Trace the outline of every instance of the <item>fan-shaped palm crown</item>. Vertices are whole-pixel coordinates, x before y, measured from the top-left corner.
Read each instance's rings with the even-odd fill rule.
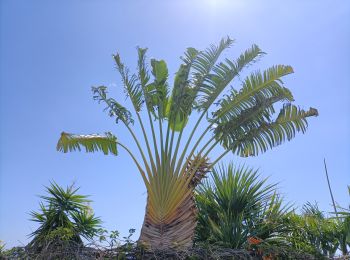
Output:
[[[80,150],[83,146],[88,153],[101,150],[105,153],[117,154],[117,146],[124,148],[134,161],[146,185],[148,196],[145,220],[141,233],[140,242],[159,248],[180,247],[190,247],[196,222],[196,212],[192,196],[194,183],[198,183],[199,169],[209,169],[230,151],[240,156],[253,156],[293,138],[297,132],[305,132],[307,125],[306,117],[318,115],[316,108],[305,111],[292,104],[293,96],[283,83],[282,78],[287,75],[293,73],[292,67],[284,65],[273,66],[263,71],[258,70],[241,80],[243,70],[258,61],[264,54],[257,45],[253,45],[234,60],[228,59],[219,60],[221,54],[234,43],[230,38],[223,38],[218,45],[212,45],[202,52],[189,47],[182,58],[182,62],[176,74],[172,88],[169,87],[169,75],[167,66],[164,60],[151,59],[149,68],[146,62],[146,49],[138,48],[138,64],[136,73],[132,75],[117,53],[113,56],[126,93],[132,103],[133,113],[122,104],[108,96],[106,86],[93,87],[94,100],[105,104],[109,115],[125,125],[136,144],[142,161],[125,145],[109,132],[104,135],[76,135],[63,132],[57,146],[58,151]],[[218,158],[211,158],[210,164],[206,158],[218,143],[225,149]],[[190,116],[195,111],[198,115],[193,128],[185,131]],[[136,120],[143,131],[141,139],[135,135],[133,128]],[[283,105],[276,117],[275,106],[278,102]],[[197,140],[193,140],[196,132],[200,134]],[[241,87],[230,88],[232,83]],[[203,119],[207,120],[207,126],[204,125]],[[144,145],[139,142],[143,139]]]

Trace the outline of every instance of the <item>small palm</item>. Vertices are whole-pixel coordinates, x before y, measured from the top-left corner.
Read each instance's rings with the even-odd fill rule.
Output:
[[[86,239],[92,239],[97,234],[99,226],[101,222],[99,218],[95,217],[89,205],[91,201],[87,199],[87,196],[77,194],[79,188],[75,188],[74,185],[69,186],[64,189],[55,183],[51,183],[50,187],[46,187],[47,196],[39,196],[45,201],[40,203],[40,212],[31,211],[32,220],[39,223],[40,227],[29,235],[34,237],[29,246],[36,248],[41,248],[48,240],[61,239],[76,242],[74,243],[82,244],[82,237]]]

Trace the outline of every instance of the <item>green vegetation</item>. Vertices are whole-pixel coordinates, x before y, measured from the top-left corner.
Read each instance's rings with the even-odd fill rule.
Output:
[[[294,138],[297,132],[305,132],[308,125],[306,118],[319,115],[314,107],[306,111],[293,104],[294,99],[290,90],[284,86],[283,78],[293,72],[292,67],[287,65],[274,65],[263,71],[256,70],[240,80],[236,80],[247,69],[259,61],[265,54],[257,45],[253,45],[235,59],[222,59],[221,54],[235,42],[229,38],[223,38],[218,45],[212,45],[204,51],[199,51],[194,48],[188,48],[182,58],[182,63],[176,73],[172,88],[168,80],[169,74],[166,62],[162,60],[151,59],[149,67],[146,61],[146,49],[138,48],[138,64],[136,73],[132,74],[122,61],[119,53],[113,56],[125,91],[132,104],[132,110],[127,109],[124,105],[108,95],[107,86],[92,87],[94,99],[106,106],[105,110],[117,123],[121,122],[129,132],[136,145],[141,160],[137,161],[136,151],[132,151],[109,131],[104,135],[81,135],[62,133],[57,145],[57,150],[65,152],[84,149],[88,152],[101,151],[105,154],[117,155],[118,147],[123,148],[132,158],[145,184],[148,196],[144,223],[141,232],[139,243],[154,249],[186,249],[191,247],[196,225],[197,216],[193,196],[195,187],[210,169],[229,152],[244,157],[257,155]],[[210,158],[211,152],[219,143],[224,149],[217,158]],[[187,124],[193,114],[197,114],[192,129],[187,129]],[[137,137],[133,129],[137,122],[143,134]],[[198,139],[193,138],[198,135]]]
[[[248,248],[250,245],[250,240],[259,240],[274,243],[285,231],[285,227],[281,221],[282,217],[288,213],[289,207],[282,205],[282,199],[276,194],[275,185],[266,185],[267,179],[259,180],[258,172],[246,167],[235,168],[230,163],[228,167],[222,166],[213,170],[212,178],[212,182],[208,181],[199,186],[196,198],[199,215],[199,219],[197,227],[197,241],[207,242],[229,248]]]
[[[65,189],[54,183],[45,188],[49,196],[39,196],[45,201],[40,203],[40,212],[31,212],[32,220],[39,223],[39,228],[32,233],[33,240],[29,243],[27,247],[29,251],[39,252],[50,247],[55,247],[60,246],[63,244],[72,244],[75,246],[82,246],[83,242],[82,237],[88,240],[92,240],[98,233],[100,227],[101,221],[100,219],[94,216],[92,209],[89,205],[90,202],[85,195],[78,195],[77,192],[80,188],[75,188],[73,184]]]
[[[0,242],[0,257],[3,252],[4,254],[5,248],[5,244],[1,239]]]
[[[242,249],[251,250],[255,255],[286,258],[313,257],[320,259],[333,257],[338,249],[344,255],[348,255],[350,232],[348,211],[344,209],[344,217],[337,218],[331,215],[328,216],[318,208],[317,204],[306,203],[302,209],[301,214],[297,214],[295,209],[291,209],[279,196],[276,190],[276,185],[266,185],[267,178],[259,180],[258,172],[244,166],[235,168],[230,163],[228,167],[222,166],[213,170],[212,178],[197,187],[196,201],[199,212],[197,230],[195,242],[199,245],[216,246],[224,248]]]
[[[306,203],[303,207],[301,216],[294,213],[292,213],[285,217],[285,224],[289,231],[286,236],[286,238],[291,244],[293,248],[307,252],[318,257],[325,256],[333,257],[336,251],[339,247],[339,244],[336,238],[337,236],[337,220],[330,218],[326,218],[323,212],[321,212],[317,206],[309,203]]]
[[[253,45],[234,60],[221,59],[221,54],[233,45],[233,40],[226,38],[202,51],[191,48],[187,48],[171,87],[166,61],[153,59],[147,64],[146,57],[147,49],[137,48],[138,55],[137,70],[133,75],[122,61],[119,54],[113,56],[125,91],[132,104],[132,111],[108,95],[107,86],[92,87],[93,99],[105,105],[108,115],[125,126],[136,145],[137,151],[133,151],[110,132],[103,134],[78,135],[62,132],[56,149],[64,152],[85,150],[89,152],[101,151],[105,154],[117,155],[119,148],[124,149],[134,162],[145,184],[148,196],[144,222],[137,243],[131,239],[136,229],[129,229],[129,235],[121,238],[118,231],[109,232],[101,227],[101,220],[94,215],[86,195],[77,195],[78,189],[72,185],[64,189],[55,183],[46,188],[48,196],[41,196],[40,212],[31,212],[32,220],[40,225],[30,236],[34,238],[26,247],[7,250],[0,244],[0,257],[47,259],[229,259],[234,257],[242,259],[312,259],[333,258],[338,249],[347,257],[350,244],[350,210],[334,205],[335,211],[328,215],[320,210],[316,204],[306,203],[300,214],[279,195],[276,184],[268,184],[268,179],[261,178],[258,171],[245,166],[221,165],[216,164],[229,152],[244,157],[255,156],[294,138],[298,132],[305,133],[308,125],[308,117],[317,116],[319,112],[313,108],[305,111],[296,106],[291,91],[284,86],[283,79],[294,71],[289,65],[275,65],[263,71],[246,72],[246,68],[251,67],[263,57],[264,53],[257,45]],[[223,149],[217,158],[212,158],[212,150],[220,144]],[[141,136],[136,135],[134,129],[136,125],[141,128]],[[195,124],[187,124],[193,114]]]
[[[86,196],[76,194],[78,190],[71,185],[65,189],[53,183],[47,189],[49,196],[40,196],[47,204],[41,203],[41,212],[32,212],[32,220],[40,224],[38,229],[31,234],[35,238],[25,247],[15,247],[9,250],[5,250],[3,241],[0,245],[0,257],[7,259],[153,259],[215,259],[226,259],[225,257],[235,257],[239,259],[326,259],[333,258],[337,250],[341,251],[345,257],[349,257],[348,252],[350,245],[349,210],[338,206],[340,217],[328,216],[318,208],[317,204],[306,203],[303,207],[300,214],[281,198],[275,184],[268,184],[268,179],[262,179],[257,171],[245,166],[235,167],[231,163],[227,166],[222,165],[213,169],[212,174],[207,179],[197,186],[195,199],[198,210],[198,220],[193,247],[185,251],[161,250],[146,250],[131,239],[136,229],[129,229],[129,235],[121,237],[118,231],[108,231],[100,227],[100,220],[93,215]],[[77,219],[76,214],[86,215]],[[88,239],[84,244],[82,238]]]
[[[350,205],[349,203],[348,209],[338,206],[338,210],[340,210],[340,213],[339,211],[337,212],[338,226],[339,234],[338,238],[341,250],[342,251],[344,255],[349,253],[347,246],[350,246]],[[350,198],[350,186],[348,186],[348,190],[349,196]]]

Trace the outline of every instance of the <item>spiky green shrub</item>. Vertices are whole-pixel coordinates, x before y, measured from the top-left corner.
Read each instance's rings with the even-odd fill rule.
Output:
[[[75,188],[73,184],[64,189],[54,182],[46,189],[48,196],[39,196],[45,201],[40,203],[40,210],[37,212],[33,211],[31,212],[32,220],[39,223],[39,227],[29,235],[33,237],[33,240],[28,244],[28,248],[37,252],[42,250],[42,248],[55,241],[65,242],[63,243],[68,244],[83,245],[83,238],[90,240],[96,235],[97,235],[100,227],[101,220],[95,216],[89,204],[92,200],[88,200],[86,195],[81,195],[77,194],[79,188]]]
[[[227,167],[223,166],[214,169],[212,173],[212,179],[205,182],[197,189],[196,201],[199,213],[196,237],[197,242],[203,241],[229,248],[250,248],[249,239],[264,242],[276,240],[280,233],[284,232],[285,228],[280,220],[283,215],[288,211],[288,207],[282,205],[282,199],[276,194],[276,184],[266,184],[267,179],[260,178],[258,171],[247,167],[234,167],[231,162]]]

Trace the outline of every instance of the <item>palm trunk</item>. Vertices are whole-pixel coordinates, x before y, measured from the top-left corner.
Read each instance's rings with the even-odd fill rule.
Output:
[[[164,250],[169,249],[184,250],[192,247],[192,243],[197,222],[197,211],[192,192],[180,205],[176,210],[174,217],[163,223],[154,223],[151,219],[148,212],[148,204],[147,202],[145,217],[140,236],[139,243],[144,245],[150,249]]]
[[[193,240],[197,223],[197,209],[195,204],[194,193],[195,188],[209,171],[209,166],[208,159],[198,155],[189,160],[186,168],[187,176],[191,176],[191,180],[187,188],[183,190],[182,194],[184,194],[182,202],[172,212],[171,217],[166,218],[164,221],[154,221],[150,214],[149,203],[150,198],[148,195],[145,217],[138,243],[144,245],[150,249],[163,250],[171,249],[180,250],[185,250],[191,248],[193,244]],[[175,197],[177,194],[172,193]],[[170,178],[170,181],[175,179]],[[177,184],[175,180],[174,185]],[[191,175],[194,171],[195,173]]]

